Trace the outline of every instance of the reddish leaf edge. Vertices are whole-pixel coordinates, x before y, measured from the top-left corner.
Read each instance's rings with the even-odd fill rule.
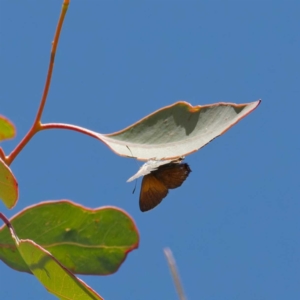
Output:
[[[183,105],[187,106],[190,112],[193,113],[197,112],[201,109],[209,107],[220,106],[232,106],[237,107],[247,106],[252,103],[256,103],[256,105],[246,114],[237,119],[232,125],[227,128],[219,135],[216,138],[222,135],[235,125],[242,119],[244,118],[252,112],[259,106],[262,101],[260,98],[259,100],[248,103],[244,103],[240,104],[228,102],[220,102],[212,104],[200,105],[192,105],[186,101],[178,101],[172,104],[159,109],[155,111],[144,117],[138,121],[126,127],[126,128],[116,132],[108,134],[97,134],[96,136],[105,144],[115,153],[120,156],[130,158],[134,158],[140,161],[148,161],[148,159],[143,159],[135,157],[120,154],[113,150],[110,146],[106,141],[101,139],[101,136],[112,138],[116,135],[120,134],[126,131],[130,128],[140,123],[154,115],[160,112],[171,108],[178,105]],[[185,154],[185,156],[195,153],[208,144],[208,143],[200,148]],[[160,158],[160,160],[170,160],[178,158],[178,156],[170,157]]]
[[[180,105],[184,105],[188,107],[191,113],[193,113],[197,112],[201,109],[209,107],[220,106],[232,106],[237,107],[246,106],[250,104],[251,103],[257,102],[257,105],[250,111],[245,115],[244,114],[243,118],[249,114],[258,107],[262,100],[260,98],[259,100],[248,103],[244,103],[240,104],[228,102],[220,102],[212,104],[198,105],[194,106],[186,101],[181,100],[176,102],[172,104],[161,108],[155,111],[144,117],[138,121],[126,127],[126,128],[116,132],[108,134],[102,134],[108,137],[122,133],[132,127],[138,124],[161,111],[167,110],[175,106]],[[228,130],[227,128],[222,134]],[[238,121],[231,126],[231,127],[238,122]]]
[[[5,219],[9,222],[9,224],[16,218],[24,213],[24,211],[33,208],[47,204],[56,203],[69,203],[75,206],[91,211],[98,211],[106,209],[114,209],[124,214],[129,218],[130,218],[133,224],[132,230],[136,232],[138,236],[138,240],[137,243],[132,245],[132,247],[128,248],[125,252],[124,258],[123,258],[118,267],[113,273],[111,273],[100,275],[103,276],[108,276],[117,272],[123,263],[126,259],[129,253],[134,250],[139,248],[140,238],[140,234],[135,222],[131,216],[124,210],[118,207],[112,206],[102,206],[98,208],[92,209],[94,208],[89,208],[82,205],[69,200],[61,199],[63,200],[53,200],[43,201],[37,204],[34,204],[27,207],[13,216],[8,220],[9,219]],[[7,226],[6,221],[2,220],[6,223],[0,227],[0,231],[1,230],[6,226]],[[19,272],[23,272],[21,271],[10,266],[9,265],[10,268],[15,270]],[[76,271],[76,274],[81,275],[85,275],[87,274],[77,273]],[[34,274],[23,271],[28,274]],[[0,212],[0,218],[2,214]],[[96,276],[101,276],[99,275],[93,275]]]

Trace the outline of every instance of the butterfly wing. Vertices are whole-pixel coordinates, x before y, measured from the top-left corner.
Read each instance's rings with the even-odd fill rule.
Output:
[[[173,189],[178,187],[182,185],[182,184],[186,179],[191,171],[190,166],[186,163],[181,164],[175,163],[171,163],[160,167],[155,171],[151,173],[168,189]]]
[[[153,175],[153,173],[151,173],[145,176],[144,176],[142,181],[140,195],[139,203],[140,209],[143,212],[153,209],[156,206],[162,201],[162,199],[166,197],[168,193],[168,188]]]

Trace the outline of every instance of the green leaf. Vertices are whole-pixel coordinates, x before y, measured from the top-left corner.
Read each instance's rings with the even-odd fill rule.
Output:
[[[0,115],[0,141],[7,140],[5,139],[10,139],[15,137],[16,131],[14,126],[8,119],[3,116]]]
[[[19,253],[28,266],[31,271],[36,277],[45,287],[48,291],[56,296],[60,299],[77,300],[75,299],[81,300],[102,299],[99,295],[81,280],[74,275],[66,268],[54,257],[47,251],[37,244],[30,240],[20,240],[17,236],[14,230],[8,220],[5,220],[10,229],[9,231],[11,239]]]
[[[137,248],[139,243],[139,235],[136,227],[132,219],[124,212],[118,208],[110,207],[104,207],[96,209],[90,209],[63,199],[62,201],[55,201],[43,202],[37,205],[27,208],[12,218],[11,222],[20,238],[27,239],[31,239],[49,251],[65,266],[74,273],[81,274],[104,275],[116,272],[126,257],[129,252]],[[25,272],[31,272],[11,241],[9,232],[4,225],[0,230],[0,259],[9,266],[17,270]]]
[[[28,265],[30,269],[40,282],[45,286],[48,291],[56,296],[60,299],[84,300],[85,299],[102,299],[100,296],[81,280],[76,277],[47,251],[32,241],[30,240],[20,240],[18,249],[24,260]]]
[[[18,184],[13,174],[8,166],[3,162],[1,158],[0,159],[0,198],[3,202],[8,208],[13,208],[15,205],[18,199]]]
[[[95,132],[89,132],[110,147],[114,152],[122,156],[133,157],[142,160],[157,159],[155,160],[170,159],[185,156],[198,150],[215,138],[221,135],[251,112],[260,104],[260,100],[250,103],[244,104],[220,103],[202,106],[191,106],[189,103],[181,101],[169,106],[160,109],[123,130],[115,133],[103,135]]]

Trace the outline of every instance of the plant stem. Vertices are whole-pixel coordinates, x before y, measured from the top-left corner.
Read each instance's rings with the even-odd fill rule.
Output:
[[[39,130],[56,129],[65,129],[74,131],[82,133],[87,135],[101,140],[100,137],[102,135],[95,132],[79,126],[70,124],[58,123],[47,123],[45,124],[41,124]]]
[[[41,119],[43,111],[47,98],[50,86],[56,52],[61,31],[65,16],[67,12],[70,0],[64,0],[61,12],[52,44],[50,59],[47,76],[46,79],[44,89],[40,103],[33,125],[22,140],[15,148],[5,159],[6,165],[10,165],[19,153],[36,133],[41,130]]]
[[[179,275],[178,271],[176,267],[176,263],[171,251],[169,248],[165,248],[164,251],[165,255],[167,259],[168,263],[173,279],[178,295],[180,300],[186,300],[181,282],[180,281]]]
[[[5,161],[5,154],[2,148],[0,146],[0,158]]]
[[[5,223],[9,230],[12,238],[15,240],[16,244],[20,243],[19,242],[19,240],[14,231],[14,229],[10,222],[6,217],[5,215],[0,212],[0,219],[2,219],[4,223]]]
[[[8,227],[12,226],[11,225],[9,221],[6,217],[5,215],[0,212],[0,219],[2,219],[2,220],[6,225]]]

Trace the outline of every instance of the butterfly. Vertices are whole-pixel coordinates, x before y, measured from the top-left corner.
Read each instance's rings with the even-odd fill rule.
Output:
[[[146,163],[135,176],[131,177],[128,181],[131,181],[136,178],[140,176],[144,175],[142,182],[141,187],[139,202],[140,210],[143,212],[150,210],[157,206],[167,195],[169,189],[174,189],[182,185],[182,184],[186,179],[191,171],[190,166],[186,163],[181,163],[184,158],[178,158],[180,159],[165,161],[159,161],[151,160]]]

